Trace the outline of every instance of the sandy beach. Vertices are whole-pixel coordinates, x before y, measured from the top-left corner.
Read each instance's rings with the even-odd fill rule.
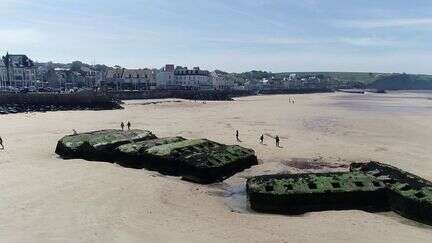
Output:
[[[351,161],[375,160],[395,165],[432,181],[432,93],[395,92],[387,94],[349,94],[345,93],[293,95],[253,96],[225,102],[205,102],[162,100],[138,100],[125,102],[125,110],[99,111],[67,111],[5,115],[0,116],[0,135],[5,140],[6,149],[0,151],[0,242],[348,242],[429,242],[432,238],[432,227],[416,223],[389,212],[376,214],[356,210],[316,212],[298,216],[289,216],[254,213],[247,208],[244,187],[245,177],[284,171],[299,172],[305,161],[311,161],[324,170],[344,170]],[[114,164],[60,159],[54,152],[57,140],[75,130],[79,132],[118,127],[121,121],[131,121],[133,128],[149,129],[159,136],[182,136],[186,138],[207,138],[222,143],[237,144],[256,150],[260,164],[220,183],[212,185],[199,185],[145,170],[128,169]],[[276,148],[273,137],[279,135],[282,148]],[[241,142],[235,142],[235,130],[239,130]],[[264,145],[258,144],[260,134],[265,134]],[[289,103],[289,97],[296,97],[296,104]],[[325,166],[327,162],[339,164],[335,166]]]

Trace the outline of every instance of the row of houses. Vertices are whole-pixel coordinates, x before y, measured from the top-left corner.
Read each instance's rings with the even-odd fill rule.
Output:
[[[109,87],[113,89],[153,90],[155,89],[186,90],[206,90],[219,89],[217,90],[229,89],[235,84],[224,79],[222,77],[213,72],[202,70],[198,67],[194,67],[193,69],[189,69],[186,67],[178,66],[176,67],[172,64],[168,64],[160,69],[129,69],[121,68],[109,69],[106,77],[101,85],[105,87]]]
[[[328,82],[325,82],[318,77],[314,76],[309,76],[303,77],[295,74],[291,74],[287,77],[277,77],[265,78],[261,80],[253,80],[247,81],[244,85],[244,90],[257,90],[255,91],[264,90],[276,90],[297,89],[312,89],[323,88],[328,85]]]
[[[116,67],[97,71],[88,66],[83,65],[79,69],[68,67],[55,67],[55,65],[48,63],[35,65],[33,61],[25,55],[17,55],[8,53],[0,60],[0,89],[11,88],[16,89],[32,87],[47,87],[59,89],[84,88],[104,88],[118,90],[139,90],[172,89],[193,90],[230,89],[234,84],[225,80],[214,72],[202,70],[198,67],[190,68],[168,64],[160,69],[131,69]]]
[[[227,80],[222,75],[195,67],[191,69],[185,67],[168,64],[159,69],[151,69],[147,68],[139,69],[130,69],[118,67],[96,70],[91,66],[85,65],[57,67],[50,63],[34,65],[36,64],[25,55],[17,55],[8,53],[0,60],[0,89],[11,88],[18,89],[28,87],[49,87],[59,89],[88,88],[99,88],[115,90],[153,90],[158,89],[181,90],[227,90],[231,89],[254,90],[271,90],[305,88],[318,88],[322,83],[320,77],[310,76],[299,76],[295,74],[282,77],[272,77],[268,79],[256,80],[247,81],[243,86],[235,85],[233,81]]]

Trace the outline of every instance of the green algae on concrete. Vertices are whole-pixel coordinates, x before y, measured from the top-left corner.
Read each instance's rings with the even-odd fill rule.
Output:
[[[215,143],[209,143],[209,147],[203,146],[198,146],[197,150],[204,150],[202,151],[182,154],[179,159],[180,161],[180,174],[186,179],[203,183],[209,183],[217,181],[221,181],[237,173],[254,165],[258,164],[257,159],[253,150],[234,145],[223,145]]]
[[[351,171],[359,171],[374,177],[384,183],[388,189],[388,201],[391,209],[405,217],[428,224],[432,225],[432,182],[426,180],[408,172],[399,169],[393,166],[373,161],[368,163],[353,163],[351,166]]]
[[[186,179],[200,183],[210,183],[222,180],[238,172],[257,164],[257,159],[253,150],[244,148],[239,146],[230,146],[221,144],[205,139],[195,139],[187,140],[177,137],[175,138],[169,138],[153,140],[120,146],[118,149],[119,163],[134,168],[145,168],[158,171],[164,174],[180,176]]]
[[[60,155],[64,158],[81,158],[91,160],[96,160],[114,162],[126,167],[151,169],[167,175],[181,176],[186,179],[200,183],[210,183],[223,180],[238,172],[257,164],[257,159],[253,150],[244,148],[239,146],[230,146],[221,144],[205,139],[195,139],[187,140],[181,137],[156,138],[151,132],[142,130],[132,130],[128,131],[114,130],[104,130],[67,136],[61,139],[57,144],[56,153]]]
[[[119,146],[127,143],[140,141],[157,138],[150,131],[134,129],[136,130],[129,130],[125,131],[119,130],[103,130],[66,136],[59,140],[55,152],[64,158],[82,158],[90,160],[108,160],[112,159],[113,151]]]
[[[238,172],[257,164],[257,159],[253,150],[244,148],[239,146],[232,146],[220,144],[206,139],[191,139],[162,145],[149,148],[146,152],[150,158],[149,161],[152,167],[163,173],[174,175],[180,175],[185,179],[201,183],[211,183],[222,180],[233,175]]]
[[[186,139],[179,137],[168,137],[166,138],[162,138],[130,143],[119,146],[116,150],[116,162],[121,165],[127,167],[135,168],[139,169],[144,168],[156,170],[158,169],[158,165],[154,163],[154,158],[147,152],[153,147],[185,141]]]
[[[302,174],[270,175],[253,177],[247,180],[247,192],[252,210],[266,212],[296,214],[310,211],[323,210],[357,209],[374,210],[386,210],[387,205],[386,200],[385,185],[380,181],[374,178],[359,172],[340,172],[336,173]]]

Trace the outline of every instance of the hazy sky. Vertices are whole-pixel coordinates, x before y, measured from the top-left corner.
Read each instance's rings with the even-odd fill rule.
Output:
[[[232,71],[245,71],[253,69],[275,71],[365,71],[390,72],[432,73],[432,0],[223,0],[64,0],[0,0],[0,50],[2,54],[7,50],[12,53],[25,53],[37,61],[69,62],[73,60],[80,60],[90,63],[118,64],[125,67],[160,67],[166,63]]]

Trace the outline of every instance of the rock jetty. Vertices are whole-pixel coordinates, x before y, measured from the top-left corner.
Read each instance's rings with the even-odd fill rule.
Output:
[[[218,143],[205,139],[187,139],[180,137],[176,137],[158,138],[149,131],[141,130],[121,131],[123,130],[104,130],[67,136],[59,140],[56,150],[57,154],[64,158],[81,158],[89,160],[114,162],[126,167],[140,169],[144,168],[157,171],[161,173],[169,175],[180,176],[187,180],[203,184],[221,181],[245,169],[257,164],[257,159],[253,150],[234,145],[226,145]]]

